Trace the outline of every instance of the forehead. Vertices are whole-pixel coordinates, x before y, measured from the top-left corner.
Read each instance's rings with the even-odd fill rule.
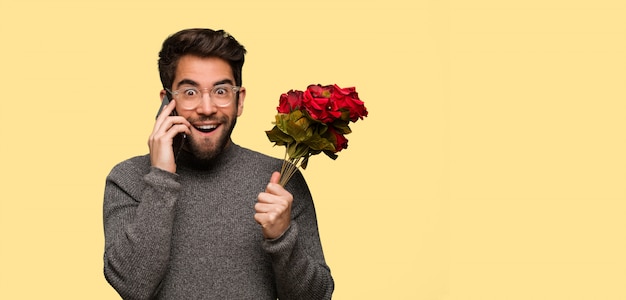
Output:
[[[191,55],[185,55],[179,59],[174,77],[173,86],[175,87],[184,81],[188,82],[191,81],[200,86],[212,86],[219,82],[229,81],[234,82],[234,78],[232,69],[226,61],[220,58],[212,57],[205,58]]]

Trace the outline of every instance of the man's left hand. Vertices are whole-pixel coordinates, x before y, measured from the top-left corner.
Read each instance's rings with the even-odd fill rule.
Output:
[[[279,172],[274,172],[271,177],[270,182],[267,186],[265,192],[261,192],[258,196],[258,201],[255,205],[255,209],[256,213],[254,217],[257,223],[261,225],[263,234],[266,239],[274,239],[280,237],[289,227],[291,219],[291,208],[293,200],[293,196],[279,184],[280,174]]]

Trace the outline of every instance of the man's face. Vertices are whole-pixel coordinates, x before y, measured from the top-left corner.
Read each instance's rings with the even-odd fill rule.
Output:
[[[184,109],[177,103],[176,108],[178,115],[187,119],[191,124],[191,134],[187,136],[186,149],[199,159],[208,160],[213,158],[229,145],[231,133],[235,125],[237,117],[242,114],[245,97],[245,89],[242,88],[239,94],[239,102],[235,99],[226,107],[216,106],[210,97],[208,92],[203,93],[202,101],[194,109]],[[180,57],[171,90],[178,90],[183,83],[187,86],[192,85],[199,89],[210,89],[219,84],[225,84],[235,85],[235,81],[231,67],[226,61],[218,58],[202,58],[190,55]]]

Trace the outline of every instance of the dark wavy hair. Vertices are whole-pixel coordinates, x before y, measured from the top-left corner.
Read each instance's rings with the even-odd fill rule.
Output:
[[[204,58],[214,57],[219,58],[227,62],[230,66],[237,86],[242,86],[242,71],[246,50],[237,40],[228,33],[223,30],[216,30],[195,28],[180,31],[168,37],[163,43],[162,48],[159,54],[158,66],[161,81],[164,88],[172,88],[175,73],[180,58],[185,55],[193,55]]]

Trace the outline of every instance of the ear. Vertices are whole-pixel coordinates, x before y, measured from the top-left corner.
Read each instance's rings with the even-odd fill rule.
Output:
[[[237,115],[238,117],[242,115],[243,111],[245,98],[246,94],[246,89],[243,87],[242,86],[239,92],[239,97],[237,107]]]
[[[164,89],[160,91],[160,101],[162,102],[164,98],[167,94],[166,89],[165,91]]]

